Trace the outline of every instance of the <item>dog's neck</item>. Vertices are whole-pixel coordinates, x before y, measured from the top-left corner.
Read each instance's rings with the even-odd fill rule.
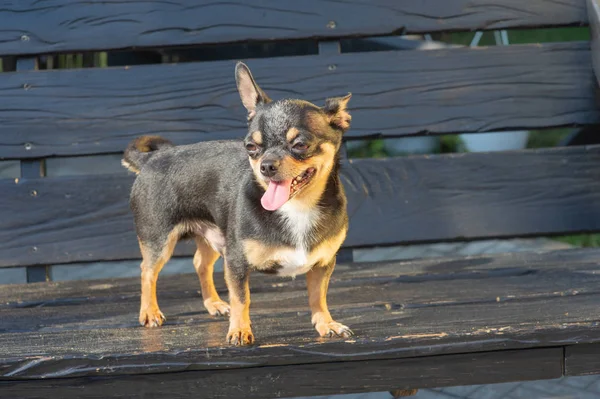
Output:
[[[312,204],[304,202],[302,198],[294,198],[286,203],[276,212],[281,215],[285,223],[297,246],[308,247],[314,240],[314,235],[316,231],[326,227],[321,225],[321,220],[327,213],[336,211],[341,208],[345,210],[346,202],[339,176],[339,159],[337,156],[324,186],[318,193],[318,199]]]

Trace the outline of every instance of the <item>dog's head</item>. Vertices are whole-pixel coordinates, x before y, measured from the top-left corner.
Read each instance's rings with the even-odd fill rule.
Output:
[[[298,200],[306,206],[314,206],[321,196],[337,160],[343,134],[350,126],[351,117],[347,111],[347,105],[351,96],[328,98],[323,108],[306,101],[291,99],[272,101],[255,82],[250,71],[246,65],[240,62],[236,67],[236,81],[242,102],[248,112],[248,133],[245,139],[245,145],[256,180],[265,190],[261,203],[264,208],[271,211],[278,209],[291,199]]]

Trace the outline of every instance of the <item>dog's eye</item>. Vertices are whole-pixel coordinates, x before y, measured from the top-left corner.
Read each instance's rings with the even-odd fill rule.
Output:
[[[256,152],[258,149],[257,145],[256,145],[252,143],[248,143],[247,145],[246,143],[246,150],[249,152]]]
[[[308,148],[309,147],[305,144],[300,142],[298,143],[297,143],[292,147],[295,151],[299,152],[303,152],[307,150]]]

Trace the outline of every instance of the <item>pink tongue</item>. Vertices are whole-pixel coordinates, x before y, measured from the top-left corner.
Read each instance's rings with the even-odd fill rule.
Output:
[[[278,182],[270,181],[267,189],[264,195],[262,196],[261,201],[263,208],[269,211],[274,211],[280,208],[284,204],[288,201],[290,194],[291,188],[291,184],[292,180],[287,180]]]

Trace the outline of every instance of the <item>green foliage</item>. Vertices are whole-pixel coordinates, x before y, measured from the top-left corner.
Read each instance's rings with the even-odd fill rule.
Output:
[[[551,129],[539,130],[530,131],[527,148],[549,148],[558,146],[562,140],[566,138],[572,131],[572,129],[564,128],[559,128],[555,129]]]
[[[550,42],[581,41],[586,41],[590,40],[590,31],[588,27],[576,27],[572,28],[543,29],[527,30],[511,30],[509,33],[509,40],[511,44],[539,43]]]
[[[600,234],[589,234],[587,235],[572,235],[568,236],[556,237],[554,239],[571,245],[577,247],[600,247]]]
[[[351,158],[385,158],[391,155],[385,148],[383,139],[373,139],[369,140],[362,141],[360,146],[356,148],[348,149],[348,156]]]

